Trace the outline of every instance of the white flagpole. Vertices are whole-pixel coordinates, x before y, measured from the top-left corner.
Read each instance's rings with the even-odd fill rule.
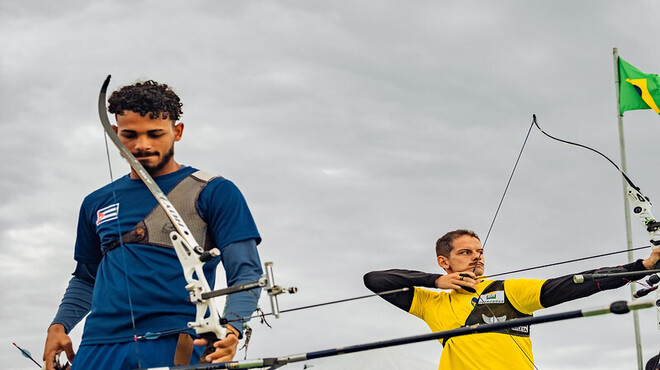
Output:
[[[613,48],[613,53],[617,110],[621,163],[621,168],[624,173],[627,173],[623,121],[623,116],[620,112],[619,92],[620,85],[618,48]],[[628,262],[634,262],[634,257],[632,249],[632,236],[630,214],[630,207],[627,192],[627,182],[623,178],[623,188],[624,210],[626,229],[626,234],[628,253]],[[639,370],[644,370],[642,350],[638,312],[633,311],[633,320],[638,367]],[[635,286],[630,284],[631,294],[635,293]]]

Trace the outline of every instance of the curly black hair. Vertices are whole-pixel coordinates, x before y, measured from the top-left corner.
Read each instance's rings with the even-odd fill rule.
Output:
[[[108,109],[110,113],[122,115],[125,110],[138,113],[142,116],[149,114],[149,118],[154,119],[160,118],[174,121],[178,121],[182,113],[182,103],[176,93],[166,84],[160,84],[152,79],[144,82],[138,82],[132,85],[125,86],[113,92],[108,101],[109,105]]]

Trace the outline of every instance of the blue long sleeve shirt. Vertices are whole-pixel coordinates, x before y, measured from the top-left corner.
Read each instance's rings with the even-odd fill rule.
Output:
[[[126,176],[84,198],[80,213],[75,257],[78,264],[54,321],[63,324],[68,332],[89,312],[84,331],[82,344],[98,344],[123,342],[133,340],[134,335],[184,328],[195,318],[195,305],[189,302],[181,267],[174,249],[134,243],[126,243],[103,254],[104,248],[143,219],[157,204],[142,182]],[[244,198],[234,184],[222,177],[209,182],[200,194],[196,204],[199,214],[207,223],[209,231],[221,253],[220,257],[206,263],[204,267],[205,275],[211,286],[215,284],[215,269],[222,261],[229,286],[258,280],[263,273],[256,246],[261,240]],[[250,316],[256,307],[260,290],[236,293],[228,297],[224,314],[228,320]],[[166,193],[196,169],[183,166],[179,171],[155,178],[156,183]],[[231,324],[242,333],[241,321]],[[135,321],[134,330],[131,315]]]

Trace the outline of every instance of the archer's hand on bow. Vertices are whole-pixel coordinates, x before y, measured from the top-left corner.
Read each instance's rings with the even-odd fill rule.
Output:
[[[227,331],[225,339],[215,341],[214,343],[215,351],[207,356],[206,357],[205,361],[209,363],[215,363],[232,361],[237,351],[237,347],[239,343],[238,335],[239,336],[238,331],[230,325],[226,326]],[[207,345],[207,339],[197,339],[192,342],[196,345],[205,346]]]
[[[67,359],[71,362],[73,361],[75,354],[70,337],[66,333],[64,326],[60,324],[53,324],[48,329],[43,358],[46,370],[54,370],[57,357],[61,352],[65,352]]]
[[[656,266],[660,260],[660,248],[653,248],[649,257],[641,262],[643,263],[643,264],[646,269],[649,270],[656,268],[658,268]]]
[[[476,289],[476,285],[482,281],[471,271],[467,271],[465,272],[456,272],[441,276],[437,278],[435,282],[435,286],[440,289],[451,289],[458,290],[467,287],[471,288]]]

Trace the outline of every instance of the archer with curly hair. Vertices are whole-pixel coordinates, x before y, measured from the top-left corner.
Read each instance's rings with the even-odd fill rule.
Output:
[[[49,328],[43,357],[47,370],[52,370],[56,356],[64,351],[76,370],[146,368],[233,360],[245,324],[256,308],[260,288],[227,296],[224,315],[232,319],[232,323],[225,325],[228,335],[214,343],[215,352],[202,356],[205,339],[198,339],[194,350],[190,344],[195,333],[187,324],[195,320],[195,305],[190,303],[184,276],[169,235],[172,225],[160,210],[156,201],[135,170],[88,195],[81,206],[74,257],[77,265],[56,316]],[[182,113],[182,102],[168,85],[149,80],[120,88],[109,99],[109,112],[114,114],[117,124],[113,128],[122,142],[150,174],[178,211],[196,240],[206,249],[218,248],[223,256],[207,262],[204,268],[208,282],[215,281],[216,267],[222,261],[228,285],[258,280],[263,273],[257,247],[261,239],[247,204],[239,189],[229,180],[177,163],[174,158],[174,143],[182,139],[184,124],[178,121]],[[68,333],[88,313],[80,345],[75,354]],[[149,333],[167,333],[153,340],[137,340]]]

